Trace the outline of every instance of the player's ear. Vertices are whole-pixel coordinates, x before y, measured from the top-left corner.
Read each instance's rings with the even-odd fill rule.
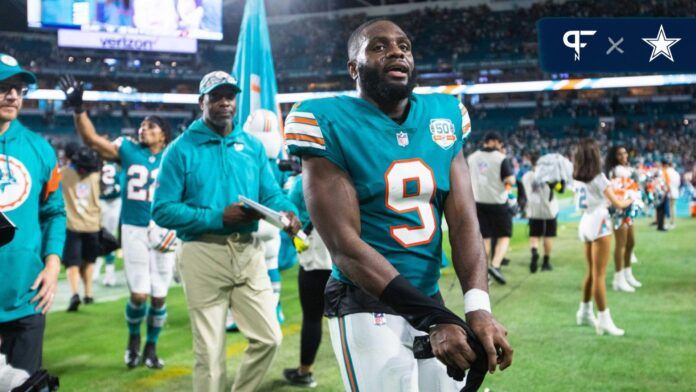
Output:
[[[347,64],[349,74],[351,78],[351,79],[356,80],[358,76],[357,64],[356,60],[349,60]]]
[[[205,95],[201,95],[199,98],[199,107],[202,112],[204,109],[204,99]]]

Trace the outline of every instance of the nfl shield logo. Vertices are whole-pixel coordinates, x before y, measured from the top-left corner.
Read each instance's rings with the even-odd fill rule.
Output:
[[[430,129],[433,141],[437,144],[444,149],[449,149],[453,145],[456,140],[456,136],[454,133],[454,126],[451,120],[447,119],[430,119]]]
[[[397,142],[399,146],[404,147],[406,147],[409,143],[409,141],[408,134],[402,131],[403,132],[398,132],[396,135]]]

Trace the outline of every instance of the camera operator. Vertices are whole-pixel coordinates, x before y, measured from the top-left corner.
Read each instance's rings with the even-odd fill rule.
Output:
[[[81,278],[84,286],[84,304],[93,304],[92,279],[94,264],[100,252],[99,234],[100,230],[101,210],[99,202],[100,188],[100,172],[101,162],[98,154],[86,146],[80,146],[69,157],[70,163],[62,169],[63,188],[67,217],[67,229],[66,242],[63,257],[72,294],[68,311],[77,311],[79,306],[82,302],[79,295],[79,282]]]

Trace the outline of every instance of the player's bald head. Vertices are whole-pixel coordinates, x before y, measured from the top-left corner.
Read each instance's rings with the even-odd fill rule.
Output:
[[[348,49],[348,57],[349,61],[355,60],[357,56],[363,41],[368,38],[366,32],[368,32],[369,28],[375,25],[380,24],[387,24],[392,25],[401,31],[401,28],[393,22],[387,19],[383,18],[378,18],[376,19],[368,20],[356,28],[351,34],[348,40],[347,51]]]

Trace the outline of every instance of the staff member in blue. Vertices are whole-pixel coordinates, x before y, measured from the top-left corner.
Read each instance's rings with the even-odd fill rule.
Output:
[[[56,290],[66,232],[66,219],[55,150],[39,135],[26,128],[17,120],[28,85],[37,82],[33,74],[22,69],[13,57],[0,53],[0,210],[18,227],[13,240],[0,248],[0,273],[2,277],[0,285],[0,352],[6,356],[9,364],[32,374],[40,369],[42,360],[42,347],[45,324],[45,315],[52,306]]]
[[[278,211],[285,211],[292,224],[285,230],[294,235],[300,228],[300,223],[293,212],[296,208],[283,194],[273,175],[262,143],[242,130],[233,120],[236,110],[236,97],[240,90],[235,79],[225,72],[217,71],[205,75],[200,84],[199,102],[203,115],[169,146],[162,160],[152,207],[152,215],[157,225],[177,231],[183,243],[176,259],[186,296],[193,334],[195,362],[193,376],[194,391],[221,391],[225,389],[226,377],[225,321],[228,307],[232,307],[239,330],[250,340],[233,386],[232,391],[252,391],[257,389],[270,365],[282,338],[275,312],[276,304],[264,261],[263,243],[251,234],[258,229],[259,216],[243,208],[237,201],[241,194]]]

